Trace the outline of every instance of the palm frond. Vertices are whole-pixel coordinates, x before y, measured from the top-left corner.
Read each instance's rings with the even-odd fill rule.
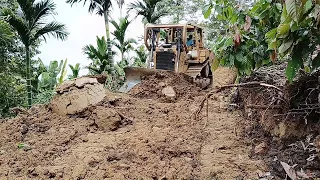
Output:
[[[84,54],[85,54],[87,55],[89,59],[97,59],[95,58],[99,57],[99,51],[92,45],[86,45],[83,49]]]
[[[24,17],[27,19],[32,19],[33,15],[33,4],[35,0],[17,0],[18,3],[20,7],[22,12],[23,12]]]
[[[167,14],[163,12],[166,12],[162,9],[164,8],[157,8],[159,2],[163,1],[161,0],[139,0],[141,1],[136,1],[128,5],[128,10],[126,11],[131,12],[129,11],[133,10],[136,12],[137,16],[142,16],[143,18],[143,20],[145,20],[149,23],[155,23],[154,19],[158,20],[161,17]]]
[[[125,3],[124,0],[117,0],[118,7],[121,9]]]
[[[97,37],[96,42],[97,40],[97,48],[100,54],[104,54],[107,50],[108,46],[107,48],[107,42],[104,36],[101,37],[103,38],[99,38],[97,35],[96,39]]]
[[[82,0],[66,0],[66,4],[67,3],[71,4],[71,6],[77,3],[80,3]],[[83,6],[86,4],[87,0],[83,0],[84,1]],[[90,1],[91,1],[92,0],[90,0]]]
[[[116,29],[120,29],[119,25],[118,24],[115,20],[111,20],[110,22],[115,28]]]
[[[99,68],[91,66],[89,66],[87,67],[92,74],[102,74],[102,72]]]
[[[120,52],[122,48],[121,44],[120,44],[116,42],[112,41],[111,44],[116,47]]]
[[[159,12],[152,15],[150,19],[150,22],[154,23],[158,21],[156,20],[158,20],[162,17],[168,14],[166,11],[161,11],[163,12]]]
[[[73,65],[69,64],[70,69],[73,71],[75,68]]]
[[[48,16],[48,15],[55,14],[54,10],[56,7],[56,5],[50,0],[44,0],[39,2],[34,5],[33,15],[33,19],[34,18],[32,23],[31,28],[34,28],[38,25],[44,24],[40,21],[44,18]]]
[[[137,41],[135,39],[131,38],[130,38],[126,41],[131,44],[134,43],[132,44],[137,44]]]
[[[96,12],[96,14],[101,15],[103,15],[105,11],[109,11],[112,6],[112,1],[110,0],[90,0],[90,2],[87,0],[66,0],[67,3],[71,4],[71,6],[76,3],[79,3],[83,1],[83,6],[88,2],[90,3],[88,11],[91,13]]]
[[[65,40],[69,34],[66,30],[66,26],[57,22],[50,22],[43,27],[36,31],[31,42],[33,42],[39,38],[39,37],[43,37],[46,42],[46,35],[51,35],[58,39]]]

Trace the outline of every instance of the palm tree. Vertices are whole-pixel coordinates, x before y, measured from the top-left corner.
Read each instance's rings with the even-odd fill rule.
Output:
[[[128,27],[132,21],[132,20],[130,21],[128,20],[129,16],[128,14],[125,18],[120,18],[119,23],[113,20],[111,22],[115,28],[115,31],[111,34],[115,36],[113,45],[120,51],[121,55],[121,62],[124,58],[124,54],[130,50],[134,49],[133,48],[132,44],[136,44],[137,43],[135,39],[131,38],[130,38],[126,40],[125,37],[126,32],[128,28]]]
[[[91,14],[92,13],[95,11],[97,12],[95,13],[101,16],[104,16],[105,26],[106,30],[106,34],[108,47],[108,52],[112,53],[111,45],[110,34],[109,23],[109,19],[110,9],[112,6],[112,1],[110,0],[90,0],[89,8],[88,10]],[[72,5],[76,3],[79,3],[83,1],[85,5],[89,0],[66,0],[66,2],[71,4]],[[108,56],[112,56],[111,54]]]
[[[145,21],[148,23],[156,23],[160,18],[164,16],[168,13],[166,9],[162,7],[158,7],[159,4],[158,3],[164,0],[140,0],[133,3],[130,3],[129,6],[128,11],[134,10],[136,12],[137,16],[142,16],[144,21]]]
[[[125,3],[124,0],[117,0],[117,3],[120,10],[120,18],[122,18],[122,9]]]
[[[70,64],[69,65],[70,68],[72,72],[72,75],[69,75],[69,79],[74,79],[79,77],[79,72],[81,68],[80,67],[80,63],[78,63],[74,66]]]
[[[113,57],[115,54],[115,52],[108,52],[107,43],[104,37],[100,38],[97,35],[97,48],[92,45],[86,45],[83,49],[84,54],[86,54],[88,58],[92,61],[88,67],[90,74],[114,74],[114,64]]]
[[[7,21],[11,26],[18,34],[21,40],[25,47],[26,57],[26,61],[27,73],[26,71],[28,102],[28,107],[30,108],[32,104],[32,92],[30,68],[31,68],[30,51],[30,47],[36,43],[42,38],[46,41],[46,36],[51,35],[58,39],[65,40],[68,36],[65,25],[57,22],[53,21],[49,23],[45,23],[44,19],[49,15],[53,15],[56,7],[54,3],[50,0],[43,0],[36,2],[33,0],[16,0],[20,8],[15,12],[9,9],[5,9],[3,13],[5,15],[9,15],[10,17]]]

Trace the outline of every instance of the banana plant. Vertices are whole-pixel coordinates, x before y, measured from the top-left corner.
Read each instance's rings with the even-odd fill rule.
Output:
[[[54,89],[56,85],[61,81],[59,80],[64,78],[64,76],[62,73],[60,77],[58,77],[59,74],[64,71],[66,62],[63,61],[65,60],[61,60],[59,64],[58,61],[55,60],[50,62],[49,66],[47,66],[45,72],[41,73],[41,75],[38,89],[41,91],[42,90],[50,90]]]
[[[70,64],[69,65],[70,68],[72,72],[72,75],[68,75],[70,76],[67,78],[72,79],[74,79],[79,77],[79,72],[81,68],[80,67],[80,63],[78,63],[74,66]]]
[[[63,64],[63,66],[61,70],[60,76],[58,80],[59,84],[62,84],[65,78],[67,73],[66,69],[67,61],[69,60],[66,59]],[[61,62],[63,62],[62,60]]]

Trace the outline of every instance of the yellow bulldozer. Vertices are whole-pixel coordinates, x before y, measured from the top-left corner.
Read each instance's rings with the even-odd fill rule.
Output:
[[[147,68],[133,67],[128,67],[124,69],[126,77],[126,80],[124,84],[119,90],[121,92],[127,92],[137,84],[141,82],[141,77],[154,74],[159,71],[169,71],[177,73],[183,73],[193,78],[193,81],[198,87],[205,88],[212,84],[213,76],[211,69],[214,57],[213,52],[204,47],[204,32],[202,27],[187,23],[185,24],[145,24],[144,41],[145,45],[150,52],[150,56],[147,62]]]

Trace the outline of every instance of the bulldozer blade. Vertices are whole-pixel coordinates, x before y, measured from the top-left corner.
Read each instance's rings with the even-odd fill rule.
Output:
[[[141,82],[141,77],[155,74],[158,70],[145,68],[133,67],[128,67],[124,68],[125,75],[126,77],[126,81],[125,81],[123,86],[118,90],[119,92],[126,93],[130,91],[133,87]]]

